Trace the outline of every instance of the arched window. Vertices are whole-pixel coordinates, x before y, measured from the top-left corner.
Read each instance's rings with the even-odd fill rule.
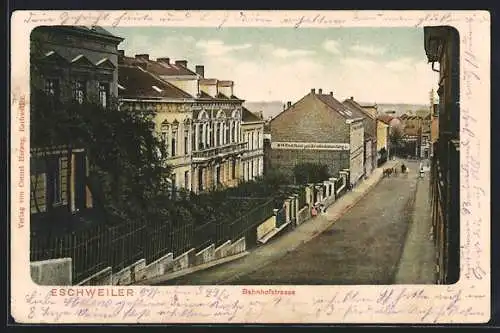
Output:
[[[226,121],[225,126],[225,132],[226,132],[225,136],[225,140],[224,144],[228,144],[228,143],[232,142],[231,137],[231,123],[230,121]]]
[[[234,143],[235,141],[235,123],[232,119],[231,124],[231,142]]]
[[[177,152],[177,141],[179,124],[177,120],[174,120],[173,125],[172,123],[172,128],[171,147],[171,156],[176,156]]]
[[[166,146],[167,156],[170,156],[170,136],[171,138],[170,131],[170,124],[166,119],[163,123],[162,121],[160,132],[161,138],[165,145]]]
[[[215,136],[215,146],[217,146],[221,145],[220,139],[221,129],[221,124],[217,122],[214,124],[215,126],[216,131]]]

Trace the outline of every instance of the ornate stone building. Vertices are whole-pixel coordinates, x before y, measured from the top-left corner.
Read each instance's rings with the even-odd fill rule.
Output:
[[[150,59],[146,53],[129,58],[122,54],[120,68],[140,74],[144,79],[133,83],[137,86],[135,99],[140,99],[142,103],[135,107],[139,109],[143,107],[154,108],[158,113],[155,120],[158,132],[165,141],[170,150],[169,163],[173,168],[172,181],[174,185],[197,193],[237,185],[242,178],[242,158],[248,147],[242,136],[242,100],[233,95],[233,82],[203,78],[203,66],[197,66],[198,73],[188,70],[186,61],[171,63],[168,58]],[[125,84],[119,92],[122,103],[137,103]],[[160,97],[156,99],[150,98],[144,91]]]

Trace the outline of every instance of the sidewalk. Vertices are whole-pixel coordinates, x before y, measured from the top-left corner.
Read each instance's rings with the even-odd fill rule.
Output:
[[[413,215],[407,236],[403,253],[399,265],[395,280],[396,284],[435,284],[435,260],[434,245],[430,233],[432,224],[431,219],[431,213],[429,201],[429,177],[428,172],[423,179],[419,179],[417,183],[417,191],[416,195]]]
[[[257,270],[266,265],[282,257],[326,230],[332,225],[378,183],[382,178],[383,169],[395,166],[400,162],[391,160],[386,163],[380,168],[375,169],[371,175],[357,186],[351,191],[347,193],[327,208],[326,212],[315,217],[301,224],[294,229],[270,241],[265,245],[256,248],[243,258],[205,271],[198,271],[197,273],[184,277],[183,281],[189,280],[188,284],[211,285],[229,283],[233,280]],[[170,279],[163,277],[158,277],[141,283],[152,285],[159,284],[163,284],[167,285]]]

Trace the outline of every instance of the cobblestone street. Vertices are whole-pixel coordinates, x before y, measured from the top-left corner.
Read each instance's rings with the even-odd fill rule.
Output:
[[[414,205],[416,189],[416,166],[410,166],[412,172],[406,176],[401,175],[384,179],[356,205],[342,217],[328,230],[284,257],[254,272],[231,282],[235,284],[375,284],[389,284],[394,283],[396,272],[403,249]]]
[[[417,182],[428,182],[428,175],[423,179],[417,179],[418,162],[405,162],[409,168],[409,173],[382,179],[366,196],[324,231],[308,242],[290,250],[282,249],[282,255],[272,255],[260,265],[255,266],[228,280],[228,270],[238,270],[238,263],[231,263],[166,282],[165,284],[228,284],[237,285],[302,284],[391,284],[396,283],[396,276],[401,275],[398,270],[407,238],[414,216],[423,216],[414,214],[415,200],[417,193]],[[413,248],[406,251],[410,260],[418,259],[419,244],[413,243]],[[425,198],[428,194],[428,186],[422,186],[418,196]],[[403,281],[411,283],[411,275],[406,274]],[[421,226],[418,231],[427,233],[430,229]],[[330,218],[328,213],[318,218]],[[406,267],[411,267],[411,263],[406,263]],[[427,241],[424,246],[431,246]],[[422,223],[427,223],[425,218]]]

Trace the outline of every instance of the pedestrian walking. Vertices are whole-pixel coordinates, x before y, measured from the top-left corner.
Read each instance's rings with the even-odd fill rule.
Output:
[[[321,213],[325,214],[326,212],[326,207],[323,203],[322,205],[321,203],[320,208]]]
[[[315,206],[313,206],[311,210],[311,216],[313,217],[317,216],[317,210]]]

